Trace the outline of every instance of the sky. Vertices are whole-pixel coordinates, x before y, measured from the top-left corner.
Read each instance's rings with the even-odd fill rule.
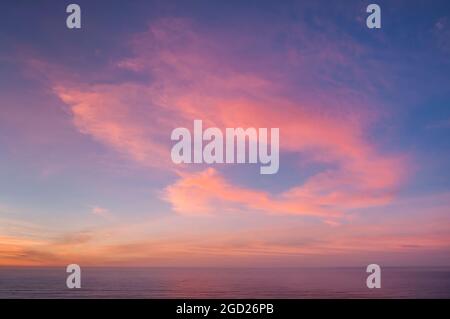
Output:
[[[76,264],[89,266],[320,267],[356,266],[374,263],[390,266],[450,266],[450,144],[450,4],[446,1],[378,1],[382,11],[382,29],[366,28],[367,1],[77,1],[82,10],[82,29],[69,29],[65,26],[67,1],[10,1],[1,5],[0,36],[0,266],[46,266]],[[174,164],[170,158],[172,130],[178,127],[192,128],[194,119],[201,119],[205,127],[280,128],[280,166],[277,175],[259,175],[259,164]]]

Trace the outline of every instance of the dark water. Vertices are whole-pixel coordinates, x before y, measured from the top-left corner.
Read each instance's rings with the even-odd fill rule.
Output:
[[[365,268],[278,268],[274,269],[240,268],[215,269],[187,268],[82,268],[82,289],[66,289],[66,273],[64,268],[0,268],[0,298],[450,298],[450,268],[382,268],[382,289],[367,289]]]

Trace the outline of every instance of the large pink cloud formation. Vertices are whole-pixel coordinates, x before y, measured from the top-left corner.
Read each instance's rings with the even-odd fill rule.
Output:
[[[407,165],[405,157],[380,152],[367,137],[371,122],[376,115],[371,105],[364,105],[365,98],[356,103],[352,92],[345,95],[340,87],[331,87],[313,92],[300,88],[298,97],[284,95],[288,88],[295,89],[297,84],[291,81],[281,84],[276,81],[276,71],[267,66],[247,70],[240,68],[242,60],[227,47],[209,35],[196,31],[192,24],[185,20],[167,19],[150,25],[148,31],[137,35],[130,41],[134,55],[113,64],[112,69],[122,69],[150,76],[148,81],[88,85],[78,81],[60,81],[59,76],[50,77],[54,91],[70,108],[74,124],[79,131],[127,156],[141,165],[177,174],[179,179],[165,188],[162,198],[170,202],[175,212],[183,214],[207,214],[230,211],[251,211],[268,213],[318,216],[333,223],[351,209],[388,204],[405,178]],[[325,168],[279,193],[242,186],[225,177],[220,167],[195,169],[191,166],[177,167],[170,160],[170,131],[178,126],[191,127],[193,119],[203,119],[204,126],[229,127],[280,127],[280,146],[282,155],[293,157],[299,165],[288,168],[300,170],[303,164],[314,163],[322,164]],[[289,51],[287,63],[310,76],[310,60],[334,67],[329,61],[333,56],[345,66],[346,60],[340,45],[327,44],[325,56],[299,57],[294,48]],[[353,65],[351,72],[358,73]]]

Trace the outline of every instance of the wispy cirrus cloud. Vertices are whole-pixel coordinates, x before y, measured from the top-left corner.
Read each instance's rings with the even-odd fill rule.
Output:
[[[448,205],[450,198],[447,192],[438,196],[434,195],[410,199],[387,205],[384,212],[387,218],[375,218],[369,222],[361,215],[345,220],[340,227],[330,227],[317,222],[292,219],[280,223],[278,219],[270,218],[268,224],[259,224],[250,216],[255,226],[249,229],[236,227],[220,229],[216,226],[227,220],[224,214],[205,219],[197,218],[193,225],[180,223],[179,217],[174,216],[166,220],[142,220],[136,223],[121,223],[77,231],[41,232],[30,233],[30,224],[15,221],[15,228],[6,233],[0,230],[0,265],[49,265],[60,266],[75,262],[84,265],[109,265],[197,266],[252,265],[262,260],[267,264],[281,265],[287,262],[291,265],[343,265],[366,263],[375,258],[387,264],[397,265],[404,263],[405,258],[415,265],[425,265],[433,260],[423,257],[438,256],[441,264],[448,262],[450,246]],[[230,197],[236,202],[233,192],[243,192],[241,199],[243,203],[249,196],[243,190],[224,189],[231,192]],[[405,211],[411,218],[406,219],[392,212]],[[201,229],[208,224],[207,231]]]
[[[91,210],[91,213],[97,216],[110,220],[114,219],[114,217],[109,210],[109,209],[99,206],[93,206]]]
[[[364,105],[367,99],[361,98],[359,106],[355,99],[355,92],[342,90],[347,82],[339,77],[339,64],[348,65],[354,74],[363,79],[365,66],[350,63],[349,52],[360,55],[365,49],[346,37],[347,45],[328,43],[324,54],[297,56],[298,48],[291,48],[287,62],[299,70],[305,70],[304,83],[312,72],[310,64],[312,58],[315,65],[326,64],[330,72],[323,75],[334,84],[323,87],[319,84],[324,78],[315,81],[313,94],[299,86],[301,95],[296,97],[283,95],[297,85],[292,80],[284,82],[285,89],[271,78],[281,72],[262,65],[244,71],[239,56],[212,37],[197,30],[191,21],[180,19],[163,19],[150,25],[148,31],[134,36],[130,41],[134,56],[124,58],[111,67],[146,75],[150,81],[124,81],[120,83],[83,84],[75,79],[59,81],[61,70],[48,76],[55,93],[69,107],[74,125],[81,132],[127,156],[139,164],[151,168],[161,168],[169,174],[178,174],[180,179],[166,188],[163,198],[171,203],[175,211],[185,214],[211,213],[218,210],[211,203],[219,201],[221,210],[242,209],[272,213],[325,216],[340,216],[350,209],[385,204],[390,202],[407,175],[408,164],[405,156],[380,152],[366,135],[375,114],[372,105]],[[219,167],[201,172],[192,172],[192,168],[176,167],[170,161],[170,133],[173,128],[192,125],[193,119],[202,119],[206,125],[221,127],[279,127],[281,134],[281,153],[295,155],[297,161],[325,164],[324,170],[313,174],[304,182],[279,193],[264,192],[254,189],[242,187],[222,177]],[[318,91],[339,97],[339,102],[330,98],[316,101]],[[313,52],[321,42],[311,41],[303,52]],[[296,32],[306,41],[311,35]],[[238,37],[237,44],[246,46]]]
[[[442,215],[441,219],[431,222],[423,215],[419,220],[426,221],[426,227],[418,227],[415,220],[407,222],[398,218],[391,219],[392,224],[375,223],[371,224],[347,223],[331,232],[319,224],[282,224],[271,225],[269,232],[266,228],[240,229],[233,232],[225,231],[215,231],[213,236],[207,238],[194,232],[174,232],[161,238],[133,238],[133,233],[149,227],[148,223],[122,225],[77,232],[71,232],[49,239],[29,239],[19,236],[1,236],[2,242],[0,246],[0,264],[5,265],[64,265],[75,261],[86,266],[91,265],[121,265],[125,264],[165,266],[169,265],[198,266],[251,265],[259,260],[263,260],[267,263],[277,265],[288,261],[290,265],[327,265],[332,260],[334,265],[345,265],[370,262],[370,258],[380,260],[387,264],[401,264],[405,256],[418,265],[427,265],[428,261],[417,256],[441,256],[443,265],[449,259],[441,254],[450,250],[450,238],[448,234],[448,216]]]

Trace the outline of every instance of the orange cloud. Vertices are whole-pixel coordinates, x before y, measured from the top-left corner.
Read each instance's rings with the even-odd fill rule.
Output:
[[[322,265],[335,266],[348,260],[365,262],[368,253],[372,258],[389,255],[415,256],[450,251],[450,237],[448,233],[448,225],[433,224],[434,233],[422,232],[409,227],[402,229],[403,233],[398,235],[398,229],[387,226],[371,225],[347,225],[332,232],[317,225],[309,225],[301,229],[295,226],[275,226],[250,230],[240,230],[233,232],[216,232],[214,236],[207,238],[190,233],[174,233],[158,239],[135,239],[129,240],[105,238],[106,232],[115,233],[114,228],[89,232],[69,233],[52,240],[30,240],[22,237],[2,236],[0,247],[0,264],[4,266],[35,265],[66,265],[75,262],[84,266],[97,265],[144,265],[161,266],[238,265],[259,262],[269,263],[273,262],[282,264],[287,261],[292,265]],[[135,229],[129,224],[128,229],[123,235],[132,234]],[[426,261],[416,260],[414,264],[426,264]]]

